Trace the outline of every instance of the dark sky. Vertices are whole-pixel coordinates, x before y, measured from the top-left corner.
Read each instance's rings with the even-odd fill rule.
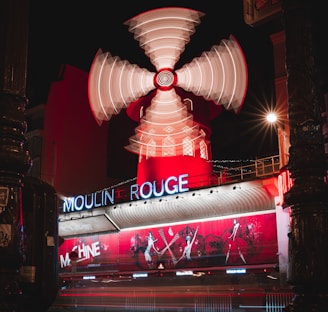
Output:
[[[244,106],[238,115],[225,111],[212,122],[212,137],[213,159],[253,159],[278,153],[276,139],[274,131],[267,132],[262,123],[264,113],[274,100],[273,81],[273,55],[272,46],[269,35],[270,31],[264,27],[252,27],[244,23],[243,14],[243,0],[217,1],[210,0],[168,1],[126,1],[122,0],[118,1],[51,1],[31,0],[30,19],[29,69],[28,74],[27,95],[31,106],[46,102],[50,82],[56,80],[60,64],[69,64],[88,72],[95,54],[99,48],[110,51],[112,55],[116,55],[130,62],[154,71],[149,60],[124,24],[125,21],[139,13],[158,7],[173,6],[187,7],[201,11],[205,14],[176,66],[176,70],[233,33],[244,51],[249,73],[249,84]]]

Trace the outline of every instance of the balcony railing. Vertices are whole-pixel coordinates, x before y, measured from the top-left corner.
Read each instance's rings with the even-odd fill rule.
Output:
[[[233,183],[264,178],[277,175],[280,173],[280,159],[279,155],[247,161],[246,165],[244,160],[243,164],[230,161],[219,161],[215,162],[213,173],[210,177],[208,175],[204,176],[192,176],[190,177],[193,182],[189,182],[188,186],[190,190],[218,186]],[[120,196],[116,199],[116,203],[131,202],[130,193],[130,189],[131,185],[136,183],[136,177],[127,181],[122,182],[107,189],[115,188],[118,195]],[[216,165],[224,163],[224,166],[220,165]]]
[[[226,168],[216,172],[217,182],[219,185],[224,184],[256,179],[263,178],[279,174],[280,172],[280,159],[279,155],[278,155],[258,159],[249,162],[249,164],[238,166],[231,168]]]

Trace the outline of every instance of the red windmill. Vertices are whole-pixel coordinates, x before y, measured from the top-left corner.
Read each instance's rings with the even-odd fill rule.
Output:
[[[129,19],[126,23],[141,47],[156,69],[156,74],[111,54],[99,50],[93,61],[89,76],[89,99],[92,111],[99,124],[105,120],[109,120],[113,114],[118,114],[123,108],[127,109],[128,116],[139,123],[127,149],[139,155],[137,175],[137,183],[140,185],[146,181],[162,181],[171,176],[178,176],[182,174],[188,174],[189,187],[208,186],[212,175],[210,133],[209,121],[218,115],[222,108],[238,112],[243,104],[248,84],[248,71],[243,52],[235,38],[231,36],[201,55],[179,69],[175,70],[175,66],[200,21],[204,13],[190,9],[177,7],[167,7],[148,11]]]

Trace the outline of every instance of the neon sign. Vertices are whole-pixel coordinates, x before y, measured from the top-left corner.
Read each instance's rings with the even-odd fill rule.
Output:
[[[178,193],[184,192],[190,190],[185,186],[189,183],[186,179],[188,176],[188,174],[184,174],[177,177],[172,176],[163,181],[163,178],[159,187],[156,181],[151,182],[144,182],[140,187],[136,184],[132,185],[130,191],[130,200],[139,199],[147,199],[151,197],[159,197],[165,194],[172,195]]]
[[[130,201],[144,199],[148,199],[152,197],[160,197],[166,195],[171,195],[184,192],[189,191],[188,184],[188,174],[182,174],[177,177],[171,176],[166,179],[162,179],[160,183],[156,181],[150,182],[144,182],[142,185],[134,184],[130,186],[130,195],[129,197]],[[84,210],[88,210],[99,207],[102,207],[115,204],[115,195],[116,193],[114,188],[109,188],[89,194],[74,196],[76,197],[66,197],[63,201],[63,213],[76,212]]]
[[[277,204],[283,206],[285,203],[284,198],[284,194],[290,190],[293,185],[293,181],[288,170],[285,170],[281,172],[281,173],[278,177],[278,190],[279,194],[278,196],[278,200]]]

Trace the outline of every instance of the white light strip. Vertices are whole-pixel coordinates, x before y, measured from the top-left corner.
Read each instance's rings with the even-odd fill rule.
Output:
[[[143,278],[148,277],[148,273],[134,273],[133,276],[133,278]]]
[[[244,268],[235,268],[231,269],[226,269],[226,273],[229,274],[244,274],[246,273],[246,269]]]
[[[193,271],[177,271],[176,274],[176,276],[193,276]]]
[[[276,211],[277,210],[273,209],[272,210],[260,211],[244,213],[237,214],[233,214],[226,216],[218,217],[200,218],[191,220],[174,222],[169,222],[157,224],[152,224],[144,226],[132,227],[123,228],[120,230],[121,232],[126,231],[143,229],[163,227],[170,226],[174,225],[187,224],[198,222],[205,222],[210,221],[221,220],[239,217],[244,217],[254,215],[259,215],[268,214],[276,212]]]

